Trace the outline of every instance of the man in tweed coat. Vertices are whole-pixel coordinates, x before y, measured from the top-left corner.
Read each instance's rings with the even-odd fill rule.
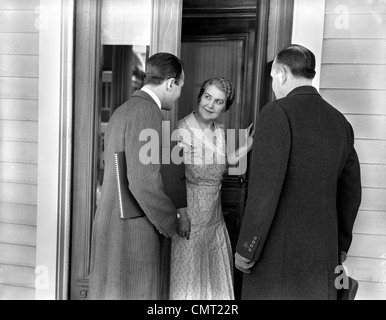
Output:
[[[162,109],[170,110],[175,102],[180,96],[184,81],[183,62],[170,53],[157,53],[147,60],[145,85],[141,90],[134,92],[133,96],[116,110],[109,122],[106,133],[105,160],[105,170],[101,197],[99,201],[93,226],[90,286],[90,299],[124,300],[145,299],[159,299],[163,296],[160,288],[162,264],[161,251],[160,247],[164,237],[170,237],[175,233],[177,222],[177,213],[173,202],[165,193],[160,172],[160,161],[148,164],[140,156],[141,150],[150,141],[141,141],[140,134],[150,130],[157,133],[159,141],[151,140],[161,155],[162,127]],[[125,150],[129,188],[142,210],[143,217],[124,220],[120,218],[118,196],[114,163],[114,153]]]
[[[315,58],[312,52],[300,45],[292,45],[280,51],[273,64],[271,74],[273,81],[272,86],[277,100],[266,105],[261,112],[256,128],[247,203],[237,246],[236,266],[245,273],[243,279],[242,299],[337,299],[337,286],[334,282],[341,272],[340,263],[344,261],[352,239],[352,230],[361,200],[360,166],[354,146],[354,134],[351,126],[342,114],[324,100],[311,85],[315,72]]]

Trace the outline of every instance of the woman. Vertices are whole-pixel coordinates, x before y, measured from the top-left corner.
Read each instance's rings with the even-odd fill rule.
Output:
[[[192,113],[180,121],[178,127],[179,143],[184,149],[185,174],[187,181],[187,207],[179,211],[178,230],[172,241],[170,299],[175,300],[229,300],[234,299],[233,284],[233,258],[230,241],[224,220],[221,205],[221,188],[222,178],[227,166],[237,164],[236,151],[226,156],[225,134],[217,120],[221,114],[228,111],[234,100],[234,88],[229,80],[222,78],[213,78],[204,82],[198,96],[198,110]],[[240,158],[248,153],[253,143],[253,133],[250,125],[246,144],[237,151]]]

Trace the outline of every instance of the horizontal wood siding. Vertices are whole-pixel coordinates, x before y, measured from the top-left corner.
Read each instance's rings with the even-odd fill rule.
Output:
[[[353,127],[355,135],[355,145],[361,165],[362,187],[362,202],[354,227],[354,236],[348,259],[345,264],[350,274],[359,281],[358,300],[386,299],[386,76],[386,4],[381,1],[341,0],[326,0],[325,25],[322,61],[320,94],[344,114]]]
[[[38,98],[39,90],[38,86],[39,68],[39,34],[37,29],[39,0],[0,0],[0,7],[0,300],[27,300],[35,298],[36,235],[37,208],[38,140]]]

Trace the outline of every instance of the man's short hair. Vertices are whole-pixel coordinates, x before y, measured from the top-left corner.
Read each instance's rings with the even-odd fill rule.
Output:
[[[316,62],[315,55],[308,49],[302,46],[294,44],[291,45],[281,50],[278,54],[276,58],[277,63],[288,67],[293,75],[296,77],[301,77],[313,80],[312,79],[316,76],[315,67]]]
[[[183,69],[183,62],[178,58],[174,55],[169,53],[161,52],[153,55],[147,60],[146,67],[146,76],[143,84],[160,85],[166,80],[167,80],[173,77],[176,81],[177,86],[182,75]]]

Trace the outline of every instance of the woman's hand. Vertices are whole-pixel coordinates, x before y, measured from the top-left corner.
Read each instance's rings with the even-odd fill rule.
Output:
[[[178,209],[177,212],[179,214],[179,218],[177,220],[177,234],[182,237],[184,237],[188,240],[190,239],[191,223],[189,218],[187,214],[187,208],[180,208],[182,209]]]
[[[252,122],[247,129],[247,149],[248,153],[253,147],[254,137],[255,130],[254,132],[254,125]]]

